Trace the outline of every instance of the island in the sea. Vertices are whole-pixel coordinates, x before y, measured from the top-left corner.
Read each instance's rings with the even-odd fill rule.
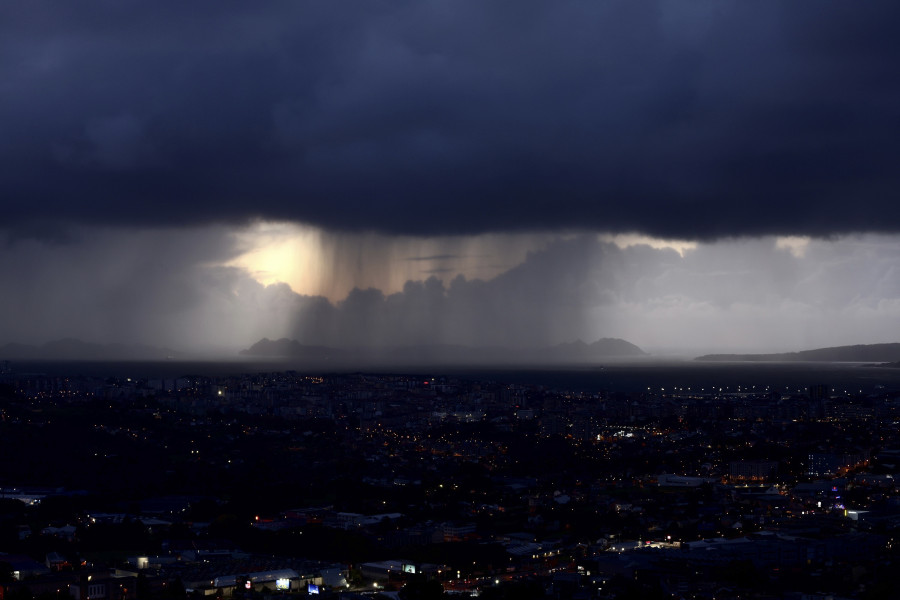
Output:
[[[758,354],[710,354],[701,356],[694,359],[700,361],[719,361],[790,362],[807,361],[830,362],[865,362],[888,363],[900,361],[900,343],[881,343],[879,344],[852,345],[822,348],[794,352]]]

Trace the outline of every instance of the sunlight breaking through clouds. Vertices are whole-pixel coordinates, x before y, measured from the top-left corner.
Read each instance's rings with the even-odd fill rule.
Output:
[[[785,249],[798,258],[803,258],[810,243],[811,239],[807,236],[782,236],[776,238],[776,248]]]
[[[298,294],[324,296],[335,302],[342,300],[354,288],[376,288],[387,294],[401,291],[407,281],[418,281],[434,276],[446,283],[459,275],[469,279],[488,280],[522,263],[530,252],[539,251],[558,236],[549,234],[491,234],[429,237],[393,236],[370,232],[364,233],[330,232],[303,224],[268,222],[258,222],[234,232],[240,254],[223,265],[242,269],[261,284],[286,283]]]
[[[251,226],[149,229],[138,233],[116,228],[74,228],[66,241],[6,239],[0,265],[10,280],[32,283],[8,288],[0,298],[0,312],[17,317],[3,321],[0,342],[47,342],[65,336],[103,343],[126,341],[183,349],[217,349],[234,353],[263,337],[299,339],[302,343],[328,345],[433,343],[522,347],[620,336],[648,351],[736,350],[783,351],[819,346],[890,341],[900,335],[900,240],[895,236],[866,235],[784,241],[774,236],[691,243],[656,240],[641,236],[610,236],[597,233],[536,233],[422,238],[366,233],[331,232],[301,225],[259,222]]]
[[[602,234],[597,239],[610,242],[621,248],[626,248],[632,246],[645,245],[655,249],[661,249],[668,248],[677,251],[680,256],[684,257],[686,251],[692,250],[697,248],[697,242],[684,240],[666,240],[638,234],[618,234],[614,235]]]

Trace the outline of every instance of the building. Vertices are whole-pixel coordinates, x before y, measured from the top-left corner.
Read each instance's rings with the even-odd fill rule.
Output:
[[[729,479],[736,481],[769,481],[773,479],[777,476],[778,468],[778,463],[774,461],[732,461],[729,465]]]

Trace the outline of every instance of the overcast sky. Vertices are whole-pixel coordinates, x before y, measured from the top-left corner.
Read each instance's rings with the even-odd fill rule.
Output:
[[[234,352],[263,336],[337,345],[439,343],[533,345],[621,336],[649,350],[692,349],[793,350],[826,345],[900,341],[900,47],[898,3],[704,1],[488,2],[437,0],[381,2],[96,2],[88,4],[15,0],[0,4],[0,263],[5,278],[0,299],[0,342],[40,343],[68,336],[99,342],[121,341]]]

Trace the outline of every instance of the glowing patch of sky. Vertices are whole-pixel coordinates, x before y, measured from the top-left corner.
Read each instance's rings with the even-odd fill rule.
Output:
[[[225,265],[244,269],[256,280],[265,285],[281,282],[287,283],[297,292],[306,293],[317,288],[328,271],[328,266],[324,259],[322,246],[321,233],[318,229],[297,224],[261,222],[235,233],[241,253]]]
[[[374,233],[354,233],[328,232],[303,224],[260,222],[235,232],[242,254],[225,264],[244,269],[261,284],[287,283],[295,292],[306,295],[321,295],[338,302],[353,288],[377,288],[388,294],[402,290],[405,283],[435,277],[447,283],[460,274],[468,279],[488,280],[524,262],[528,253],[542,250],[550,240],[565,236],[542,233],[492,234],[422,238],[409,236],[390,236]],[[600,235],[599,239],[622,248],[644,244],[655,249],[669,248],[681,254],[698,247],[694,241],[664,240],[636,234]],[[789,247],[793,253],[802,247],[795,241]]]
[[[224,265],[241,268],[262,284],[287,283],[295,292],[306,295],[322,295],[333,301],[340,301],[354,288],[377,288],[387,294],[401,291],[406,281],[420,281],[433,276],[447,282],[460,275],[468,279],[490,279],[522,263],[529,253],[542,249],[555,236],[548,234],[485,234],[473,236],[445,236],[425,238],[364,233],[329,232],[301,224],[261,222],[234,232],[241,254]]]
[[[810,237],[792,236],[785,236],[781,237],[777,237],[775,242],[776,248],[788,250],[791,254],[798,258],[803,258],[809,245],[810,241]]]
[[[665,240],[637,234],[619,234],[613,235],[603,234],[598,238],[602,241],[610,242],[621,248],[626,248],[631,246],[646,245],[656,249],[663,249],[667,248],[675,250],[683,257],[686,251],[696,249],[698,244],[696,242],[680,240]]]

